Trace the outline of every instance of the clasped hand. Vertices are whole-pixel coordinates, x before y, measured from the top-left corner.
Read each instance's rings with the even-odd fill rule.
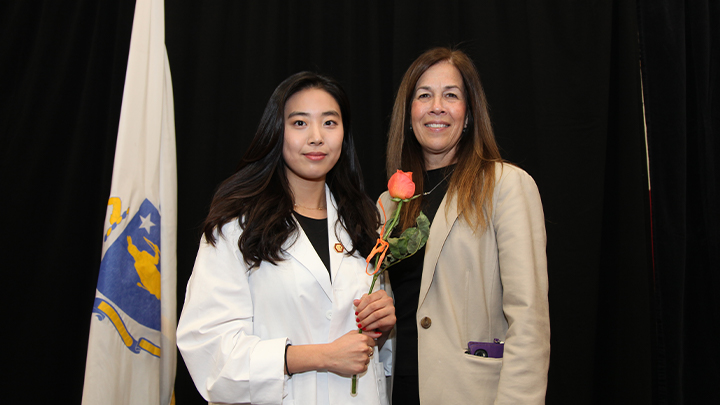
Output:
[[[394,326],[396,321],[395,310],[392,297],[391,299],[384,290],[379,290],[369,295],[365,294],[359,299],[353,300],[356,307],[356,319],[359,328],[365,331],[371,331],[378,330],[381,332],[389,332]]]
[[[356,320],[363,330],[362,335],[356,331],[350,331],[330,344],[331,348],[330,358],[334,359],[333,364],[328,369],[338,374],[347,376],[362,373],[366,371],[376,345],[376,340],[391,330],[394,326],[396,321],[394,304],[392,298],[387,295],[385,291],[379,290],[369,295],[365,294],[359,299],[353,300],[356,307]]]

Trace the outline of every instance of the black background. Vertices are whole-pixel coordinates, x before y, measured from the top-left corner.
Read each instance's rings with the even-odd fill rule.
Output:
[[[645,1],[542,1],[200,1],[166,1],[166,44],[173,78],[178,166],[178,315],[195,256],[202,223],[215,187],[232,172],[250,140],[272,90],[288,75],[309,69],[336,77],[349,93],[353,111],[353,130],[369,194],[374,198],[385,188],[384,150],[391,106],[403,72],[421,52],[435,45],[459,46],[475,60],[489,101],[494,128],[504,157],[528,171],[538,184],[544,205],[548,238],[552,348],[547,404],[617,404],[682,403],[683,381],[694,380],[693,393],[707,391],[718,374],[717,348],[705,364],[697,351],[669,358],[657,354],[670,343],[686,341],[685,317],[673,305],[686,302],[692,290],[669,301],[657,292],[671,290],[678,272],[701,275],[702,293],[718,286],[717,271],[717,230],[701,234],[699,246],[685,239],[680,269],[675,264],[678,256],[672,247],[655,254],[656,268],[671,276],[653,273],[649,199],[640,68],[647,77],[657,65],[655,79],[645,84],[660,122],[675,111],[667,107],[666,82],[683,76],[668,67],[662,43],[669,37],[687,45],[692,39],[667,27],[688,17],[664,3],[656,7]],[[11,1],[0,4],[0,112],[2,201],[3,311],[6,351],[10,353],[12,391],[31,401],[41,398],[79,404],[81,397],[90,318],[100,260],[101,245],[134,7],[131,1]],[[703,163],[684,165],[685,178],[702,172],[704,212],[686,203],[679,208],[653,198],[653,208],[663,207],[663,220],[672,221],[676,208],[694,213],[694,224],[707,217],[717,225],[714,160],[719,151],[710,140],[717,131],[717,102],[711,97],[717,86],[717,51],[711,35],[715,30],[705,12],[707,57],[693,60],[709,90],[680,109],[706,111],[698,126],[684,123],[686,135],[703,134],[692,149],[705,152]],[[678,134],[659,122],[651,134],[651,165],[678,151],[668,141]],[[203,404],[178,355],[177,404]],[[657,162],[659,176],[652,183],[668,198],[678,192],[674,182],[664,189],[662,165]],[[686,260],[694,248],[703,253],[699,263]],[[698,303],[717,309],[717,297]],[[705,5],[711,16],[719,15],[715,6]],[[683,369],[687,357],[695,372]],[[680,44],[677,52],[690,52]]]

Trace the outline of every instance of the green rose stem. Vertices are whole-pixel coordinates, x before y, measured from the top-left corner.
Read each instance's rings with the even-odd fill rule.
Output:
[[[400,212],[403,202],[407,202],[420,196],[421,195],[417,195],[405,200],[393,198],[390,200],[396,201],[398,204],[395,213],[382,237],[383,242],[387,240],[393,229],[399,221],[399,216]],[[380,270],[377,270],[382,263],[378,263],[381,255],[377,255],[375,262],[375,267],[376,271],[373,276],[371,285],[369,290],[368,295],[372,293],[376,281],[380,274]],[[352,395],[355,395],[357,391],[357,375],[353,375],[352,380],[352,386],[351,391]],[[363,329],[359,328],[359,333],[363,333]]]

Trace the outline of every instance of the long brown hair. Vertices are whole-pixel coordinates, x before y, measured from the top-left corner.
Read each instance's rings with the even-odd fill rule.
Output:
[[[340,107],[344,133],[341,154],[336,164],[327,174],[326,182],[336,201],[339,221],[351,238],[353,245],[348,254],[353,254],[357,250],[364,256],[369,254],[376,240],[379,216],[372,200],[366,195],[361,170],[355,149],[351,129],[351,117],[349,101],[344,91],[336,80],[310,72],[300,72],[291,76],[278,85],[267,104],[255,135],[236,172],[221,184],[215,194],[207,217],[203,226],[203,233],[207,241],[214,245],[216,241],[215,230],[222,237],[222,225],[238,220],[243,232],[238,241],[238,246],[244,257],[245,262],[251,267],[258,267],[263,260],[275,264],[283,259],[282,245],[291,237],[297,236],[297,226],[292,216],[293,208],[293,198],[286,174],[282,153],[284,138],[284,111],[287,100],[296,93],[309,88],[316,88],[325,91],[333,97]]]
[[[458,211],[474,230],[484,230],[492,210],[491,201],[495,183],[495,164],[502,161],[492,128],[486,99],[476,67],[470,58],[463,51],[442,47],[427,50],[413,62],[404,75],[395,100],[388,137],[386,170],[389,178],[397,169],[412,171],[417,193],[423,191],[423,174],[425,170],[425,161],[421,146],[410,128],[411,116],[411,107],[417,83],[422,75],[433,65],[445,61],[456,67],[463,79],[468,124],[458,143],[455,157],[458,163],[448,185],[448,197],[456,197]],[[422,196],[408,203],[402,211],[400,224],[402,230],[414,226],[415,221],[421,210]]]

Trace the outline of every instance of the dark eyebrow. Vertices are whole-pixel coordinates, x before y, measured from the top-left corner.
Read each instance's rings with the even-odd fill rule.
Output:
[[[337,111],[333,110],[328,111],[324,112],[322,114],[323,117],[327,116],[331,116],[340,117],[340,115]]]
[[[294,111],[289,114],[287,118],[291,118],[295,116],[299,116],[308,117],[310,116],[310,114],[305,112]],[[333,116],[340,117],[340,115],[337,111],[333,110],[332,110],[321,113],[323,114],[320,115],[324,117],[327,116]]]
[[[445,86],[443,89],[443,91],[451,89],[455,89],[460,90],[460,87],[456,85],[448,85],[450,86]],[[416,92],[419,90],[425,90],[429,91],[431,90],[430,86],[420,86],[414,91]]]
[[[295,116],[301,116],[306,117],[310,114],[303,112],[294,111],[290,113],[287,118],[291,118]]]

